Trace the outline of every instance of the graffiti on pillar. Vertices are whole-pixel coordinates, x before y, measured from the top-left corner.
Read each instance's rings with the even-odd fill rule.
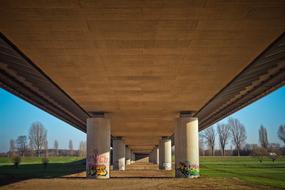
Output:
[[[88,155],[87,160],[87,175],[90,176],[96,176],[96,151],[92,152],[94,153]]]
[[[99,176],[106,176],[108,173],[107,169],[105,165],[96,165],[96,175]]]
[[[102,154],[103,155],[97,155],[96,158],[96,163],[104,164],[108,164],[109,160],[107,156]]]
[[[163,163],[163,168],[167,169],[171,169],[171,163]]]
[[[108,173],[107,168],[107,164],[109,163],[109,159],[106,155],[102,154],[98,154],[98,151],[96,150],[94,150],[93,153],[88,156],[87,161],[87,175],[90,176],[107,176]]]
[[[108,174],[107,167],[108,163],[109,165],[109,157],[103,154],[99,155],[97,155],[96,158],[96,175],[99,176],[105,176]]]
[[[199,176],[199,165],[197,164],[190,164],[190,163],[186,161],[187,162],[181,162],[179,163],[177,168],[176,171],[179,174],[185,177],[194,177]]]

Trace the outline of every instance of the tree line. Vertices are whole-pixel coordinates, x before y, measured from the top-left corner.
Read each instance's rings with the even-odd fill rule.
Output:
[[[203,152],[204,143],[208,146],[208,151],[210,155],[215,156],[215,148],[217,141],[220,148],[221,155],[224,156],[226,146],[230,141],[234,147],[236,155],[240,157],[241,150],[245,151],[245,147],[247,152],[252,155],[257,155],[264,154],[262,155],[271,154],[281,154],[277,147],[270,146],[268,139],[267,130],[262,124],[258,130],[259,142],[260,146],[256,145],[252,147],[245,146],[246,144],[247,136],[245,126],[237,119],[233,118],[229,118],[228,123],[218,123],[215,127],[211,127],[206,129],[200,133],[200,146]],[[277,132],[279,139],[285,143],[285,125],[280,125]]]
[[[68,150],[64,149],[59,149],[59,143],[56,139],[54,142],[52,150],[48,148],[47,133],[47,131],[41,122],[33,122],[29,130],[28,136],[25,135],[21,135],[16,138],[16,140],[12,139],[10,141],[9,156],[15,156],[15,155],[23,157],[28,154],[28,155],[32,155],[36,154],[39,157],[43,156],[47,157],[49,153],[55,156],[61,156],[65,155],[74,156],[85,156],[86,154],[86,142],[82,140],[79,144],[79,146],[78,150],[75,150],[73,145],[73,141],[69,139],[68,146]]]

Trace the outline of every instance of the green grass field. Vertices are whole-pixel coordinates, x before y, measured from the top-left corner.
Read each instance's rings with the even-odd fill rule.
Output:
[[[270,159],[266,159],[261,163],[252,157],[200,157],[200,170],[202,177],[219,178],[237,178],[245,182],[274,187],[279,188],[285,188],[285,157],[280,157],[274,164]],[[27,157],[22,159],[21,165],[17,168],[14,167],[8,158],[0,158],[0,181],[6,178],[13,179],[45,178],[59,177],[83,171],[85,170],[85,161],[79,157],[49,157],[49,166],[45,169],[41,163],[41,158],[31,158]]]
[[[285,188],[285,157],[281,157],[273,163],[272,161],[267,158],[262,163],[258,162],[255,158],[251,157],[200,157],[200,161],[201,173],[202,176],[217,177],[231,178],[235,177],[239,179],[249,183],[253,183],[261,185],[265,185],[273,187],[281,188]]]
[[[53,164],[56,163],[68,163],[84,159],[80,157],[49,157],[49,163]],[[41,164],[42,157],[23,157],[21,163],[21,165],[32,164]],[[0,166],[7,165],[12,165],[11,160],[9,158],[5,157],[0,157]]]

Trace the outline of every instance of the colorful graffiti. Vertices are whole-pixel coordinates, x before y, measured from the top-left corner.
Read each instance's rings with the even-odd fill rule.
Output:
[[[104,165],[97,165],[96,168],[96,175],[99,176],[107,176],[108,172],[106,166]]]
[[[88,167],[87,174],[89,176],[96,176],[96,165],[94,164],[88,163]]]
[[[163,163],[163,168],[167,169],[171,169],[171,163]]]
[[[180,162],[176,170],[176,172],[184,177],[195,177],[199,176],[199,165],[195,164],[191,164],[186,161],[187,162]]]
[[[87,175],[90,176],[107,176],[108,174],[107,164],[109,163],[109,157],[103,154],[98,154],[96,150],[94,150],[94,153],[89,155],[87,159]]]
[[[109,158],[105,155],[97,155],[96,158],[96,163],[107,164],[109,160]]]

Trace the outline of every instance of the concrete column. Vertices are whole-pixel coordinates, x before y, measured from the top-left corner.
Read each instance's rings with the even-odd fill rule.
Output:
[[[176,177],[188,178],[192,178],[199,177],[199,148],[198,125],[198,119],[193,117],[190,116],[192,115],[186,114],[181,114],[179,119],[178,120],[177,125],[175,131],[175,165]]]
[[[98,178],[102,179],[109,178],[110,154],[110,143],[111,131],[110,120],[106,118],[101,113],[101,115],[90,118],[87,119],[87,150],[86,169],[87,177],[94,178]]]
[[[131,161],[131,165],[134,161],[133,158],[133,154],[132,150],[130,150]]]
[[[171,156],[171,139],[168,137],[164,137],[160,140],[159,149],[159,168],[162,169],[167,170],[171,170],[172,161]]]
[[[135,163],[135,153],[132,152],[132,162]]]
[[[157,145],[156,145],[153,151],[153,157],[154,155],[153,159],[154,163],[155,164],[159,165],[159,149]]]
[[[153,151],[152,150],[149,154],[149,162],[152,163],[153,163],[153,158],[152,160],[153,155]]]
[[[130,150],[128,146],[126,146],[126,151],[125,152],[126,156],[125,154],[126,160],[126,165],[130,165],[131,163],[131,154]]]
[[[116,170],[125,170],[125,145],[121,137],[116,137],[114,138],[113,139],[113,169]]]

